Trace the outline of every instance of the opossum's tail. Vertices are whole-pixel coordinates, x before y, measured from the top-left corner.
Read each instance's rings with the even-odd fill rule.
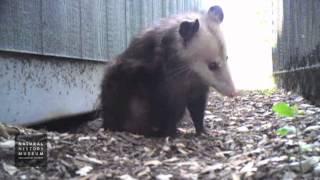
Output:
[[[97,119],[100,115],[100,110],[93,110],[91,111],[78,113],[76,114],[69,115],[57,117],[52,118],[43,120],[43,121],[32,123],[25,125],[25,127],[26,127],[39,130],[40,129],[44,129],[49,131],[66,132],[72,132],[74,131],[82,125],[87,122]]]

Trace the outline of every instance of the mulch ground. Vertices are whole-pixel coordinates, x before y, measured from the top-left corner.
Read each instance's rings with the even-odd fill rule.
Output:
[[[142,179],[156,179],[160,180],[179,179],[230,179],[234,180],[251,179],[320,179],[320,109],[310,104],[299,95],[276,90],[267,90],[265,91],[244,91],[243,95],[232,99],[224,97],[212,92],[210,96],[205,118],[205,124],[208,134],[199,136],[194,135],[194,128],[190,119],[186,116],[179,126],[179,135],[175,138],[148,138],[124,132],[112,132],[97,128],[98,120],[81,129],[76,134],[48,132],[48,160],[46,170],[32,167],[16,167],[14,163],[14,135],[0,137],[0,179],[119,179],[125,180]],[[273,103],[286,102],[292,105],[297,104],[301,113],[296,119],[277,117],[272,110]],[[289,134],[283,137],[277,135],[277,130],[286,126],[292,129]],[[17,128],[22,134],[34,133],[35,131],[22,128]],[[2,129],[10,127],[2,125]]]

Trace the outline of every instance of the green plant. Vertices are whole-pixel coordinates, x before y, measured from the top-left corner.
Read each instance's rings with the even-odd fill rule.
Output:
[[[277,103],[273,105],[272,109],[278,116],[283,117],[296,117],[298,114],[298,107],[297,105],[291,106],[287,103],[282,102],[278,103]]]
[[[285,126],[280,128],[276,131],[276,132],[278,136],[284,137],[285,136],[289,134],[292,134],[296,132],[296,128],[293,126]]]
[[[285,126],[280,128],[276,131],[277,135],[284,137],[290,133],[295,133],[295,135],[299,143],[299,147],[298,145],[299,151],[299,159],[300,173],[302,173],[302,167],[301,163],[302,159],[302,150],[307,151],[311,148],[306,144],[304,144],[300,143],[300,139],[298,135],[298,131],[297,129],[299,121],[298,120],[297,116],[299,113],[298,106],[296,105],[291,106],[287,103],[283,102],[280,102],[273,105],[272,109],[278,116],[283,117],[291,117],[295,123],[295,126]],[[299,175],[302,177],[302,174]]]

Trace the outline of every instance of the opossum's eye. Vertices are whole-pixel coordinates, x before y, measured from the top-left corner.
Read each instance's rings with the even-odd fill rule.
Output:
[[[208,68],[212,71],[218,70],[219,68],[219,64],[215,62],[211,62],[208,64]]]

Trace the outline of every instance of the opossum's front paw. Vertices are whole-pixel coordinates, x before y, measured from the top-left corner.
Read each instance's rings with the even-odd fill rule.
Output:
[[[166,132],[165,135],[167,137],[176,138],[178,135],[177,131],[169,131],[171,132]]]
[[[176,128],[169,128],[164,132],[164,136],[173,138],[177,137],[178,133]]]

